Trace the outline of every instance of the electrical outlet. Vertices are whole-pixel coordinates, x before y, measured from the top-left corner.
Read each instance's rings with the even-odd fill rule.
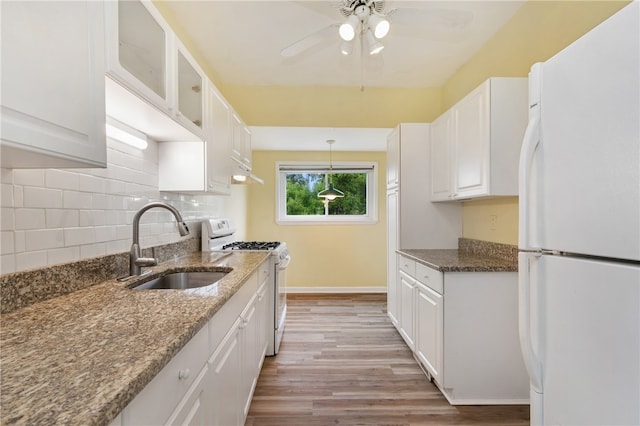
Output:
[[[490,215],[489,220],[489,229],[492,230],[496,230],[498,222],[498,216],[496,215]]]

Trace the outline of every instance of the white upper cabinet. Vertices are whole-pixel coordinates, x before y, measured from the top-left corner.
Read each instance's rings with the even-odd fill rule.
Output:
[[[230,184],[231,169],[229,160],[231,155],[231,107],[213,85],[211,84],[208,91],[208,113],[205,118],[205,122],[207,135],[206,167],[207,181],[207,190],[223,194],[230,194],[231,189]]]
[[[121,0],[104,2],[107,21],[107,49],[106,114],[120,121],[158,141],[203,140],[204,89],[204,74],[180,42],[152,3],[146,0]]]
[[[451,131],[445,127],[446,117],[440,124],[443,128],[437,129],[432,140],[432,173],[437,176],[438,181],[432,183],[431,201],[451,200],[460,200],[478,197],[501,196],[518,196],[518,165],[520,148],[528,120],[527,78],[491,78],[471,92],[444,114],[449,116]],[[449,186],[444,181],[446,164],[452,166],[449,175]]]
[[[231,190],[230,184],[231,178],[230,156],[231,148],[231,107],[217,90],[213,84],[208,83],[204,91],[207,97],[204,119],[204,141],[195,140],[162,142],[158,144],[159,156],[159,191],[196,193],[205,192],[221,195],[229,195]]]
[[[177,100],[176,119],[183,125],[188,128],[197,135],[202,135],[203,129],[204,104],[205,94],[203,87],[205,79],[204,73],[183,45],[176,39],[176,89],[175,96]]]
[[[232,111],[232,138],[231,157],[235,164],[236,168],[240,168],[239,174],[243,174],[243,172],[250,172],[252,167],[252,155],[251,132],[247,126],[236,112]]]
[[[108,72],[110,76],[136,94],[166,113],[170,113],[169,59],[170,29],[157,11],[149,1],[106,1],[109,35],[108,55],[109,67]]]
[[[106,167],[105,112],[104,108],[105,30],[103,3],[90,1],[62,2],[40,2],[8,1],[1,3],[1,60],[2,64],[1,83],[2,90],[1,109],[1,149],[2,167],[12,168],[75,167]]]
[[[431,124],[431,148],[430,166],[431,176],[431,201],[451,200],[453,196],[453,188],[451,176],[452,164],[453,159],[452,155],[453,147],[453,114],[450,109]]]
[[[396,126],[388,137],[387,142],[387,188],[389,189],[398,186],[399,182],[400,152],[400,128]]]

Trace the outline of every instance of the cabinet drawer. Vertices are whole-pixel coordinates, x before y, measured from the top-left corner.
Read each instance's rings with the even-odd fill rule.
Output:
[[[273,263],[271,257],[261,264],[258,270],[258,285],[260,286],[269,276],[271,272],[273,267],[272,266]]]
[[[156,376],[127,407],[125,424],[164,424],[174,409],[186,393],[205,365],[208,357],[208,344],[207,327],[204,327],[194,336]]]
[[[415,278],[419,281],[427,286],[437,293],[442,294],[444,293],[443,277],[443,273],[428,267],[420,263],[416,263],[416,271]]]
[[[219,311],[214,314],[208,325],[209,329],[209,353],[212,353],[219,345],[227,332],[240,315],[245,308],[250,303],[256,292],[258,287],[258,276],[255,272],[236,293],[221,307]]]
[[[401,255],[400,254],[398,261],[398,268],[403,271],[409,275],[413,277],[415,277],[416,267],[416,262],[408,258]]]

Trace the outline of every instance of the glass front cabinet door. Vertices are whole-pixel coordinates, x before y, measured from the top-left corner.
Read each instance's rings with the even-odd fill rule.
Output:
[[[184,47],[176,40],[177,47],[176,51],[177,57],[177,81],[176,94],[177,104],[176,119],[184,126],[197,135],[202,135],[203,129],[203,112],[204,90],[203,85],[205,80],[203,73]]]
[[[131,91],[165,112],[170,113],[169,67],[168,48],[171,33],[167,24],[150,2],[142,1],[121,0],[106,3],[108,24],[108,74],[119,83]]]

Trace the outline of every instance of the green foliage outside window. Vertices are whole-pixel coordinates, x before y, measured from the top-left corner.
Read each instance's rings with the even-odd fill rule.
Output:
[[[367,215],[367,173],[335,173],[330,175],[323,173],[286,173],[286,209],[287,215]],[[329,202],[325,212],[325,204],[321,198],[317,197],[317,193],[325,189],[327,182],[326,178],[330,178],[335,188],[343,192],[345,196]]]

